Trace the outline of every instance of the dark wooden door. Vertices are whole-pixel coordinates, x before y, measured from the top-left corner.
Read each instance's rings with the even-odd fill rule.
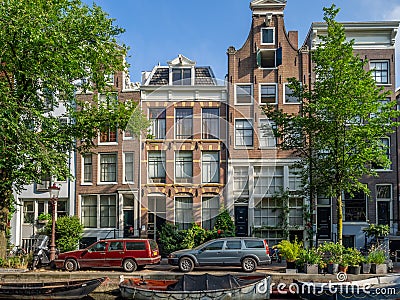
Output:
[[[317,238],[320,239],[331,239],[331,207],[318,207],[317,210]]]
[[[235,218],[236,236],[248,236],[248,207],[246,206],[235,206],[234,212],[235,216]]]

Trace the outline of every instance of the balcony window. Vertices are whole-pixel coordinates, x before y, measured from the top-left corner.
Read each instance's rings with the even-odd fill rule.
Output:
[[[193,172],[193,159],[192,152],[188,151],[178,151],[177,153],[176,151],[175,164],[175,182],[180,183],[190,183],[192,182]]]
[[[220,176],[219,171],[219,152],[217,151],[205,151],[203,152],[202,153],[202,182],[205,183],[219,183]]]
[[[219,137],[219,108],[203,108],[202,111],[202,138],[205,139],[218,139]]]
[[[165,109],[156,108],[153,108],[149,109],[149,115],[151,123],[151,132],[152,138],[157,139],[165,139],[166,131],[166,116]]]
[[[165,153],[160,151],[149,151],[148,154],[148,176],[150,181],[154,183],[165,183],[166,178],[165,165]]]
[[[192,139],[193,137],[193,112],[192,108],[176,108],[175,112],[176,124],[175,123],[176,129],[176,139]]]

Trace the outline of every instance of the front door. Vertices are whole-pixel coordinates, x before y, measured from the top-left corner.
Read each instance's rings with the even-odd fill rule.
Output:
[[[390,223],[390,202],[388,201],[378,201],[377,204],[377,208],[378,224],[381,225],[389,225]]]
[[[248,207],[246,206],[235,206],[234,211],[235,218],[236,236],[248,236]]]
[[[318,207],[317,210],[317,239],[331,239],[331,208],[329,207]]]
[[[124,213],[123,222],[124,237],[132,237],[134,234],[134,211],[132,210],[124,210],[123,213]]]

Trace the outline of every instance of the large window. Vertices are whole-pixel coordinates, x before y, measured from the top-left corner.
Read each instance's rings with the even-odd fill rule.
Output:
[[[219,108],[203,108],[202,111],[202,138],[205,139],[218,139],[219,137]]]
[[[256,201],[254,211],[254,225],[257,227],[267,226],[268,227],[278,227],[280,220],[280,216],[282,212],[282,208],[277,199],[265,198]]]
[[[134,182],[134,152],[125,152],[124,155],[124,168],[125,178],[125,182]]]
[[[252,85],[250,84],[242,84],[240,85],[236,85],[236,104],[251,104],[252,102]]]
[[[172,70],[172,81],[173,85],[191,85],[191,69],[189,68],[177,68]]]
[[[178,151],[177,153],[176,151],[175,164],[175,182],[180,183],[190,183],[192,182],[193,172],[193,159],[192,152],[190,151]]]
[[[388,84],[389,82],[389,61],[371,61],[370,64],[370,68],[372,71],[372,75],[377,84]]]
[[[82,205],[81,203],[82,214],[81,212],[82,223],[85,228],[97,228],[97,196],[95,195],[88,195],[86,196],[82,196]]]
[[[364,193],[365,192],[359,191],[361,192],[357,192],[352,195],[345,193],[343,205],[344,207],[344,221],[349,222],[366,222],[367,218],[366,209],[366,197]]]
[[[279,49],[262,49],[257,52],[257,66],[260,68],[275,68],[282,64],[282,48],[277,48]]]
[[[267,119],[260,119],[259,122],[259,146],[261,149],[264,148],[275,148],[276,146],[276,138],[274,134],[273,129],[275,127],[275,123],[274,122]]]
[[[219,152],[217,151],[203,151],[202,154],[202,182],[205,183],[219,183],[220,176],[219,171]]]
[[[179,139],[189,139],[193,138],[193,113],[192,108],[176,108],[175,113],[176,122],[175,126],[176,132],[176,138]]]
[[[277,104],[277,99],[276,94],[277,96],[276,89],[277,88],[276,84],[264,84],[260,85],[260,103],[261,105],[266,104]]]
[[[273,195],[280,192],[283,187],[283,167],[259,167],[255,166],[254,169],[254,194],[261,196],[268,195]]]
[[[166,131],[166,116],[165,109],[159,108],[152,108],[150,109],[149,110],[149,116],[151,123],[151,134],[154,139],[165,139]]]
[[[148,234],[152,235],[154,238],[157,232],[166,221],[166,199],[165,195],[148,195]]]
[[[117,154],[114,153],[110,154],[106,154],[102,153],[104,154],[100,154],[100,182],[116,182],[117,180]]]
[[[301,198],[290,198],[289,201],[289,225],[292,226],[302,226],[304,221],[303,210],[303,199]]]
[[[92,165],[92,154],[85,154],[81,157],[83,158],[84,171],[83,182],[86,183],[91,183],[92,181],[93,166]]]
[[[290,167],[289,170],[289,190],[292,191],[301,191],[303,186],[302,187],[301,169],[293,167]]]
[[[239,196],[247,196],[249,195],[249,191],[248,178],[249,180],[248,167],[246,166],[242,167],[234,167],[234,194],[236,198]]]
[[[272,27],[270,28],[261,28],[261,44],[264,45],[270,45],[274,44],[274,28]]]
[[[219,197],[217,196],[203,196],[202,199],[202,228],[205,229],[210,230],[214,227],[216,220],[217,215],[218,217],[219,211]]]
[[[253,129],[252,124],[249,120],[245,119],[236,119],[235,122],[235,145],[238,146],[245,146],[249,147],[253,146]]]
[[[166,178],[165,165],[165,153],[161,151],[149,151],[148,154],[148,177],[151,182],[156,183],[165,183]]]
[[[115,228],[117,223],[116,221],[117,219],[116,217],[117,213],[116,196],[114,195],[101,195],[100,198],[100,227],[103,228]]]
[[[112,128],[108,127],[100,132],[100,142],[103,143],[117,142],[117,130],[116,128]]]
[[[192,197],[175,197],[175,225],[180,229],[188,229],[193,221],[193,201]]]
[[[293,95],[294,91],[290,88],[289,89],[288,83],[285,83],[284,86],[284,103],[289,104],[298,104],[301,102],[299,97],[297,97]]]

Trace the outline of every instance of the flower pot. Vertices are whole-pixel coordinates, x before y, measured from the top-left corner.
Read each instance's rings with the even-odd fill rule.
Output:
[[[327,266],[328,273],[331,274],[337,274],[338,272],[339,264],[333,263],[329,263]]]
[[[304,264],[304,269],[305,273],[310,274],[318,274],[318,264],[306,264],[308,263]]]
[[[348,269],[348,273],[351,274],[359,275],[361,270],[361,266],[349,266]]]
[[[296,269],[296,263],[293,261],[286,261],[286,268],[289,269]]]
[[[376,274],[386,274],[387,272],[387,265],[385,264],[376,264],[372,263],[371,266],[371,273]]]
[[[347,273],[348,266],[343,266],[339,265],[339,272],[342,272]]]
[[[365,274],[369,274],[371,271],[371,263],[362,263],[362,273]]]

